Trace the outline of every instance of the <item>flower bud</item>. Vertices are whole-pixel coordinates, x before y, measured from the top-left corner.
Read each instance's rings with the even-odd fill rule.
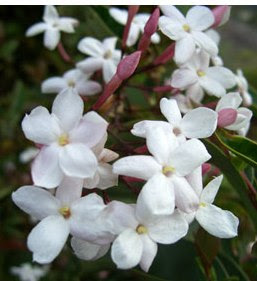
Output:
[[[137,51],[127,56],[121,60],[117,68],[117,73],[118,77],[122,80],[124,80],[128,78],[133,74],[137,67],[140,60],[141,55],[141,51]]]
[[[212,166],[210,166],[212,165],[208,163],[204,163],[203,165],[202,163],[202,175],[204,175],[210,171]]]
[[[234,123],[237,117],[237,111],[234,109],[230,108],[226,108],[221,110],[218,112],[218,127],[224,128],[225,127],[230,125]]]
[[[215,21],[212,27],[217,27],[222,25],[226,23],[228,20],[230,16],[231,7],[227,5],[220,5],[222,6],[218,6],[213,9],[212,12],[215,18]]]

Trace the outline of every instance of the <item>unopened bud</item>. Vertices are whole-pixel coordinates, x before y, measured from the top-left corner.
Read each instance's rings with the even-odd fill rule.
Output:
[[[210,171],[212,166],[210,166],[212,165],[208,163],[204,163],[203,165],[202,163],[202,175],[204,175]]]
[[[232,124],[236,121],[237,115],[237,111],[234,109],[230,108],[226,108],[221,110],[218,112],[218,127],[219,127],[223,128],[228,126]]]
[[[137,51],[127,56],[121,60],[117,68],[117,73],[118,77],[122,80],[124,80],[128,78],[133,74],[137,67],[140,60],[141,55],[141,51]]]
[[[212,12],[215,18],[215,21],[213,25],[212,26],[213,28],[216,27],[220,26],[226,23],[228,20],[230,16],[231,7],[227,5],[220,5],[222,6],[218,6],[213,9]]]

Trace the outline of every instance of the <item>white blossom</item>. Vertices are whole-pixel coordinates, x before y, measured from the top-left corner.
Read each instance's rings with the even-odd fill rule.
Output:
[[[238,69],[236,74],[235,77],[238,89],[238,91],[240,94],[243,100],[243,105],[248,107],[252,105],[252,97],[250,93],[249,92],[248,87],[248,83],[246,79],[243,74],[242,70],[240,69]]]
[[[40,266],[42,267],[36,266],[32,266],[32,265],[28,263],[23,263],[25,264],[21,264],[18,268],[17,266],[11,267],[10,272],[14,275],[18,276],[20,280],[21,281],[37,281],[39,280],[46,275],[49,269],[49,267],[47,266]]]
[[[29,28],[26,32],[26,36],[30,37],[38,34],[44,32],[44,46],[49,49],[51,50],[55,49],[58,44],[60,40],[61,34],[61,32],[71,33],[75,32],[74,27],[78,25],[78,21],[76,19],[68,17],[59,17],[58,13],[55,7],[51,5],[47,5],[49,6],[45,6],[43,18],[43,22],[42,22],[35,24]]]
[[[91,75],[84,73],[78,69],[73,69],[64,73],[62,77],[57,77],[59,76],[49,78],[42,82],[41,89],[43,93],[59,93],[64,90],[66,90],[70,88],[74,89],[79,95],[88,96],[94,95],[100,92],[102,89],[101,85],[98,82],[90,80]]]
[[[74,91],[69,89],[58,94],[54,101],[52,108],[52,114],[49,113],[47,109],[41,106],[34,108],[30,114],[25,116],[22,122],[22,128],[26,137],[32,141],[43,146],[33,162],[32,169],[32,177],[35,185],[47,188],[52,188],[58,186],[65,175],[73,177],[84,178],[91,177],[95,174],[97,167],[97,159],[92,150],[102,139],[106,131],[107,126],[106,122],[94,122],[91,117],[98,114],[90,112],[82,116],[84,104],[81,98]]]
[[[103,42],[91,37],[86,37],[79,42],[78,47],[79,51],[89,56],[89,57],[78,63],[77,63],[76,67],[80,69],[86,73],[93,73],[98,70],[102,70],[104,80],[106,83],[110,81],[113,76],[116,72],[117,66],[121,58],[121,51],[116,49],[115,48],[117,40],[116,36],[104,39]]]
[[[215,30],[214,29],[210,29],[206,31],[206,35],[210,37],[216,44],[218,46],[220,42],[220,37],[219,33]],[[216,56],[211,56],[211,60],[213,65],[218,66],[223,66],[223,63],[224,65],[222,58],[218,55],[214,55]]]
[[[30,147],[26,149],[20,153],[19,158],[20,162],[23,163],[27,163],[34,159],[36,157],[40,150],[38,148]]]
[[[201,48],[205,51],[212,56],[216,56],[218,52],[218,48],[214,41],[209,37],[204,32],[213,25],[214,21],[214,17],[210,9],[206,7],[202,6],[195,6],[189,9],[187,13],[186,18],[175,6],[163,5],[165,6],[160,6],[164,16],[160,17],[159,24],[160,30],[167,36],[172,40],[176,41],[174,59],[178,64],[182,64],[189,60],[195,52],[197,46]]]
[[[143,33],[145,25],[148,20],[150,16],[150,14],[146,13],[141,13],[135,15],[132,21],[129,32],[126,44],[129,47],[134,46],[137,41],[140,35],[140,33]],[[112,8],[110,8],[109,11],[110,15],[119,23],[123,25],[126,25],[128,16],[128,11],[124,9]],[[158,33],[154,33],[151,37],[151,39],[152,43],[157,44],[160,42],[160,37]]]

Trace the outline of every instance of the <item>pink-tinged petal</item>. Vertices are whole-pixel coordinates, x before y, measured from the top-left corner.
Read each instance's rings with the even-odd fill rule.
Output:
[[[195,50],[195,42],[192,36],[190,35],[186,35],[186,36],[176,42],[175,50],[174,59],[177,64],[182,64],[189,60],[192,56]]]
[[[206,149],[203,143],[200,141],[196,139],[192,139],[183,143],[178,147],[171,153],[171,161],[172,161],[171,165],[175,168],[176,172],[182,176],[185,176],[189,174],[198,167],[200,166],[211,158],[211,156]]]
[[[198,45],[204,50],[212,56],[216,56],[218,53],[218,48],[216,44],[212,39],[202,32],[198,31],[192,31],[192,36],[194,39],[197,45]]]
[[[199,167],[194,170],[193,172],[186,176],[186,179],[197,195],[199,198],[202,191],[203,187],[202,169],[203,165],[210,165],[211,164],[205,163]]]
[[[135,230],[131,229],[127,229],[118,236],[114,241],[112,245],[111,252],[111,256],[113,261],[117,266],[118,268],[123,269],[128,269],[133,267],[137,265],[140,261],[142,256],[143,248],[143,243],[140,237],[136,232]]]
[[[193,28],[191,29],[201,31],[205,30],[211,26],[214,22],[214,17],[212,12],[209,8],[202,6],[193,6],[188,12],[186,16],[187,23],[189,24],[190,28]]]
[[[103,59],[103,58],[94,57],[90,57],[81,61],[76,64],[76,67],[82,71],[88,74],[93,73],[98,70],[102,69],[104,60]]]
[[[226,127],[227,126],[231,125],[236,121],[237,117],[237,110],[232,108],[224,108],[218,112],[218,126],[222,128]]]
[[[60,203],[58,199],[54,197],[51,193],[43,189],[39,188],[35,186],[23,186],[16,191],[12,193],[12,199],[17,206],[22,210],[32,216],[39,220],[41,220],[46,217],[50,215],[58,215],[58,208],[60,207]]]
[[[90,81],[81,81],[77,82],[76,87],[77,90],[79,94],[85,96],[89,96],[94,95],[102,91],[102,87],[101,86],[98,82],[89,80]]]
[[[90,148],[94,147],[94,146],[100,142],[106,132],[107,128],[107,124],[103,122],[98,122],[98,123],[85,120],[82,119],[76,127],[72,130],[71,131],[69,135],[70,141],[72,143],[82,143],[86,145]]]
[[[39,106],[32,110],[30,114],[25,116],[22,122],[22,128],[26,138],[34,142],[39,144],[43,144],[47,145],[53,143],[51,142],[55,142],[58,137],[60,133],[60,130],[59,125],[55,117],[51,115],[50,115],[47,109],[41,106]]]
[[[149,232],[149,235],[152,240],[158,243],[165,244],[171,244],[176,242],[186,235],[188,231],[188,224],[184,217],[176,210],[172,215],[164,216],[161,217],[154,222],[150,225],[146,226]]]
[[[242,99],[239,93],[237,92],[232,92],[223,96],[218,102],[216,108],[217,113],[223,109],[228,108],[237,109],[240,105],[242,103]]]
[[[138,197],[136,207],[136,215],[139,221],[143,223],[150,221],[155,216],[164,215],[168,215],[173,213],[175,206],[175,196],[172,182],[165,176],[160,173],[154,176],[150,179],[147,182],[143,187]]]
[[[185,18],[184,16],[175,6],[171,5],[160,5],[160,8],[162,12],[165,16],[175,20],[179,23],[184,24],[185,22]]]
[[[246,127],[246,128],[249,127],[249,122],[253,114],[252,111],[247,108],[241,107],[237,110],[237,117],[235,122],[234,123],[234,124],[227,126],[226,129],[231,130],[239,130]]]
[[[55,21],[59,19],[59,17],[58,13],[56,9],[53,5],[46,5],[44,9],[43,20],[48,23],[49,21],[49,23],[53,23]]]
[[[60,40],[60,31],[58,29],[54,28],[50,28],[48,27],[45,32],[44,35],[44,46],[50,50],[54,50],[57,46]]]
[[[82,193],[83,185],[83,179],[74,178],[70,177],[64,177],[62,181],[56,190],[56,195],[55,193],[56,198],[58,198],[63,206],[70,206],[71,203],[76,200],[80,198]]]
[[[201,194],[200,201],[206,203],[212,204],[214,201],[221,184],[221,183],[223,179],[223,175],[219,176],[210,181],[207,185],[203,190]]]
[[[158,248],[157,243],[156,243],[147,235],[141,235],[141,239],[143,243],[143,249],[142,256],[140,261],[140,265],[141,269],[145,271],[147,273],[157,253]]]
[[[47,24],[42,22],[35,24],[31,26],[31,27],[27,29],[26,34],[27,38],[28,37],[34,36],[43,32],[47,29]]]
[[[64,174],[68,176],[73,177],[84,178],[91,177],[95,174],[97,167],[97,161],[96,157],[92,151],[91,149],[90,149],[85,145],[81,143],[72,143],[65,145],[61,150],[60,148],[59,163],[61,168]]]
[[[60,152],[59,148],[56,144],[52,144],[54,145],[43,147],[35,159],[32,165],[32,178],[35,185],[44,187],[45,188],[53,188],[59,185],[63,177],[63,173],[59,165],[59,152]]]
[[[46,79],[41,85],[41,89],[42,93],[58,93],[62,91],[64,89],[68,87],[67,82],[61,77],[51,77],[53,78]]]
[[[218,115],[215,111],[207,108],[201,107],[194,109],[185,114],[185,115],[182,120],[181,124],[181,128],[184,135],[188,138],[206,138],[211,136],[215,131],[217,127],[217,123]]]
[[[234,87],[236,84],[235,76],[232,71],[224,67],[220,66],[211,66],[213,67],[209,67],[206,71],[206,75],[214,80],[215,80],[221,84],[224,88],[228,89]]]
[[[86,37],[79,42],[78,46],[78,50],[83,53],[96,58],[101,57],[104,55],[104,49],[102,43],[98,40],[94,38],[90,37]]]
[[[201,206],[196,213],[196,219],[201,226],[209,233],[214,236],[221,238],[232,238],[236,236],[237,236],[237,231],[239,222],[238,218],[231,213],[231,212],[224,210],[221,209],[215,206],[210,204],[206,204],[206,206]]]
[[[194,85],[198,80],[198,76],[197,78],[196,72],[190,69],[185,68],[181,68],[174,71],[172,75],[171,86],[175,88],[182,89],[184,89],[188,87],[189,86]]]
[[[113,172],[117,174],[122,175],[138,178],[146,180],[150,179],[153,175],[161,171],[162,170],[162,166],[158,164],[156,160],[151,156],[148,156],[140,155],[138,156],[130,156],[122,158],[117,161],[113,164]]]
[[[108,251],[110,247],[110,244],[104,245],[99,245],[91,243],[81,239],[75,238],[77,237],[72,237],[71,241],[71,245],[74,252],[77,257],[83,260],[96,260],[101,257],[105,255]]]
[[[58,216],[49,216],[44,219],[38,224],[33,228],[28,237],[27,243],[29,250],[33,252],[33,261],[37,262],[41,264],[46,264],[50,263],[58,256],[62,249],[68,237],[69,233],[69,226],[66,220],[62,216],[56,215]]]
[[[207,76],[200,77],[199,82],[201,86],[205,91],[207,94],[212,95],[217,97],[221,97],[225,95],[226,94],[226,90],[225,89],[220,83],[215,80],[214,80],[206,75]]]
[[[215,7],[212,11],[212,12],[215,18],[215,21],[212,27],[216,27],[220,26],[224,24],[229,20],[231,9],[231,7],[227,5],[222,5]]]
[[[84,105],[83,101],[80,96],[75,93],[72,89],[67,89],[58,94],[55,99],[53,103],[52,109],[52,113],[59,119],[62,129],[67,133],[72,129],[75,127],[82,117],[83,109],[84,109]]]
[[[199,199],[196,193],[185,178],[183,177],[173,176],[172,178],[172,182],[174,186],[175,198],[175,203],[178,209],[186,213],[190,213],[197,210],[199,203]]]
[[[182,118],[181,115],[179,108],[177,104],[177,101],[173,99],[162,98],[160,102],[160,108],[161,112],[168,121],[174,126],[179,125]]]

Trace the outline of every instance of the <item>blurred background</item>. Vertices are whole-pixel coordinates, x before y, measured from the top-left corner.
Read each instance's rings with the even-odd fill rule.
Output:
[[[24,114],[31,111],[35,106],[42,105],[50,108],[55,95],[43,95],[40,90],[41,82],[45,79],[52,76],[60,76],[67,70],[74,68],[71,64],[64,62],[57,51],[49,51],[42,45],[42,35],[29,38],[25,38],[25,32],[28,27],[42,19],[43,6],[0,6],[0,13],[0,281],[20,280],[9,273],[11,268],[26,262],[32,263],[31,253],[26,249],[26,237],[34,225],[30,218],[13,204],[9,195],[20,186],[31,184],[30,171],[30,163],[24,163],[21,153],[34,145],[25,139],[20,126]],[[239,236],[234,239],[221,241],[207,234],[195,224],[187,237],[173,246],[160,246],[159,251],[148,276],[144,274],[138,269],[127,271],[117,270],[108,256],[95,262],[86,262],[78,260],[73,254],[69,246],[65,248],[60,256],[52,263],[48,274],[40,280],[58,281],[82,281],[106,280],[110,281],[129,280],[155,280],[190,281],[212,280],[223,281],[257,281],[257,247],[253,243],[257,237],[248,212],[243,206],[239,196],[226,181],[217,199],[217,205],[234,212],[240,219],[240,225]],[[233,6],[230,21],[218,29],[221,35],[220,52],[226,66],[235,72],[238,68],[242,69],[251,87],[251,92],[256,94],[257,84],[257,6]],[[77,44],[80,39],[86,36],[92,36],[101,39],[110,36],[122,36],[123,27],[108,16],[108,7],[90,6],[58,6],[59,15],[75,17],[81,22],[74,34],[62,34],[62,43],[75,62],[81,60],[84,56],[77,51]],[[121,105],[116,113],[120,115],[122,121],[126,121],[128,130],[136,120],[150,118],[156,115],[153,108],[159,99],[156,93],[144,93],[131,88],[126,91],[130,103],[137,113],[133,119],[126,115]],[[144,85],[161,85],[166,77],[168,79],[175,64],[170,63],[166,66],[158,68],[147,76],[143,74],[134,82]],[[122,154],[122,145],[135,141],[125,130],[118,138],[115,129],[109,139],[109,146]],[[130,202],[135,202],[136,196],[132,194],[121,184],[118,188],[110,193],[111,199],[117,198]],[[257,140],[257,122],[254,116],[248,137]],[[112,123],[118,121],[115,113],[103,109],[102,114]],[[168,46],[168,40],[162,36],[163,47],[152,46],[154,52],[158,53],[159,49]],[[153,6],[141,6],[140,11],[152,12]],[[95,101],[95,97],[85,103],[86,110]],[[209,265],[210,271],[209,278],[204,272]],[[136,111],[140,106],[144,107],[145,111]],[[137,146],[144,145],[136,139]],[[182,6],[182,10],[189,8]],[[256,106],[251,109],[256,111]]]

